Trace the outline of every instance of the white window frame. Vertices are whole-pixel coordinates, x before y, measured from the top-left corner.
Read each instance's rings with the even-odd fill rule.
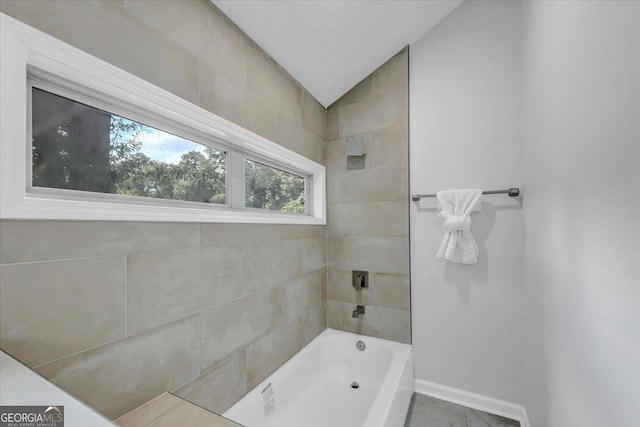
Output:
[[[98,220],[268,223],[326,225],[326,172],[324,166],[264,138],[135,76],[3,14],[0,16],[0,219]],[[37,87],[185,138],[227,152],[227,205],[221,205],[182,201],[31,187],[31,144],[27,144],[31,130],[30,103],[33,80]],[[244,158],[305,177],[305,214],[299,214],[244,207]]]

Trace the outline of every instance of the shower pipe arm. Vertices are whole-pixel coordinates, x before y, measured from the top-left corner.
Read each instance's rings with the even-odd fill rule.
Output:
[[[493,190],[483,191],[482,194],[508,194],[509,197],[516,197],[520,195],[520,188],[510,188],[505,190]],[[412,201],[418,201],[423,198],[429,198],[436,197],[436,194],[412,194]]]

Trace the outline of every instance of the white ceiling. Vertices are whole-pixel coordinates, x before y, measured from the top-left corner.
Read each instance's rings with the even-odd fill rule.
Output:
[[[322,104],[327,107],[405,46],[417,40],[460,4],[462,0],[387,1],[383,0],[355,1],[279,0],[211,0],[264,50],[296,79]]]

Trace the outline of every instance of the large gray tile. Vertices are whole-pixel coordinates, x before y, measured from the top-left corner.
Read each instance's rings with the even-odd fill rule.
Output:
[[[274,225],[275,231],[277,237],[276,240],[287,240],[306,239],[326,237],[327,228],[326,226],[308,225]]]
[[[262,243],[276,240],[280,240],[276,232],[278,226],[269,224],[253,224],[231,223],[204,223],[200,225],[201,239],[201,246],[224,246],[240,244]]]
[[[403,166],[408,164],[409,145],[408,143],[409,129],[409,127],[387,131],[379,132],[372,135],[370,159],[370,167],[399,166]]]
[[[257,95],[260,99],[288,117],[300,123],[302,115],[301,96],[300,97],[301,90],[298,84],[289,75],[261,50],[257,46],[248,43],[245,50],[246,54],[246,71],[247,73],[246,82],[248,90]]]
[[[124,222],[76,221],[24,221],[2,220],[0,224],[0,264],[23,262],[90,257],[184,248],[193,248],[198,246],[199,234],[199,223]]]
[[[320,157],[321,153],[318,149],[318,144],[324,147],[325,143],[323,139],[305,128],[298,122],[281,113],[278,116],[279,136],[278,143],[283,146],[301,155],[319,163],[325,163]]]
[[[271,242],[252,245],[248,247],[247,251],[248,273],[248,292],[254,292],[268,288],[272,286],[284,283],[291,279],[302,275],[302,242],[294,240]]]
[[[246,362],[245,352],[242,351],[235,354],[226,360],[204,372],[196,379],[174,392],[174,394],[181,397],[186,400],[211,411],[222,414],[245,395],[247,393]]]
[[[327,238],[317,238],[315,239],[307,239],[302,241],[302,251],[303,249],[302,259],[303,273],[311,272],[326,267],[327,263]]]
[[[326,141],[328,142],[333,141],[339,138],[339,108],[329,108],[327,111],[327,122]]]
[[[281,136],[279,125],[279,112],[263,100],[252,94],[247,94],[244,108],[246,116],[246,123],[245,128],[265,138],[282,145]]]
[[[408,238],[392,237],[346,237],[329,240],[341,240],[341,245],[334,245],[334,254],[336,266],[332,265],[331,267],[340,270],[360,270],[379,273],[402,274],[409,274],[409,245]]]
[[[396,55],[372,73],[371,78],[371,97],[378,97],[388,95],[400,91],[405,91],[409,89],[409,61],[407,49],[403,49],[400,53]]]
[[[356,319],[352,317],[352,312],[355,307],[353,304],[348,304],[342,303],[342,330],[349,332],[362,334],[407,344],[411,343],[410,311],[381,308],[369,306],[365,307],[365,314]]]
[[[362,80],[340,98],[331,105],[329,107],[330,110],[338,109],[339,107],[368,99],[371,97],[371,76],[368,76]]]
[[[196,249],[190,249],[128,255],[128,280],[127,285],[128,307],[128,333],[134,333],[194,313],[241,296],[245,293],[245,248],[229,247],[222,248],[216,247]]]
[[[397,92],[384,96],[370,99],[340,107],[339,112],[339,136],[343,137],[386,130],[404,128],[408,128],[408,91]]]
[[[180,406],[149,426],[147,427],[183,427],[187,425],[190,427],[241,427],[240,425],[219,415],[193,404],[187,402]]]
[[[326,125],[326,111],[322,105],[308,92],[302,88],[301,94],[302,114],[302,124],[305,128],[321,138],[324,142],[325,139]]]
[[[201,369],[205,370],[218,363],[252,342],[272,331],[280,324],[279,292],[277,287],[220,305],[200,313],[201,319],[201,343],[202,347],[201,364]]]
[[[374,306],[379,307],[390,308],[402,310],[410,310],[410,286],[409,275],[386,274],[382,273],[375,273],[372,278],[372,286],[374,298]]]
[[[321,297],[321,301],[323,302],[327,300],[327,294],[328,270],[327,268],[323,268],[318,271],[320,275]]]
[[[372,235],[379,237],[408,237],[409,233],[409,214],[407,201],[391,202],[376,203],[372,205]]]
[[[251,129],[268,138],[272,138],[276,135],[275,124],[267,123],[266,128],[261,126],[259,113],[261,107],[253,105],[257,100],[252,94],[247,91],[244,85],[221,73],[213,66],[201,60],[198,64],[198,83],[200,92],[199,105],[203,108],[242,127],[249,128],[249,119],[253,120]]]
[[[62,359],[39,367],[37,371],[71,394],[112,419],[116,419],[166,391],[172,390],[196,378],[199,374],[199,323],[197,315],[170,324]]]
[[[316,271],[295,279],[288,283],[279,287],[280,306],[282,311],[281,323],[285,324],[297,319],[304,315],[312,308],[322,304],[322,285],[321,281],[323,277],[323,271]]]
[[[404,166],[395,166],[380,168],[355,170],[330,174],[327,178],[327,200],[329,205],[371,202],[403,201],[408,199],[408,169]]]
[[[326,163],[327,148],[326,143],[323,139],[319,138],[318,139],[316,145],[317,154],[316,155],[316,162],[322,165],[325,165]]]
[[[313,308],[306,313],[302,320],[302,346],[306,346],[310,342],[327,328],[327,302]]]
[[[358,291],[353,287],[352,280],[352,271],[329,269],[327,286],[328,292],[327,298],[330,300],[353,304],[366,305],[373,305],[373,287],[370,282],[369,287]],[[372,275],[369,276],[370,280],[372,279]]]
[[[281,366],[299,351],[302,347],[301,334],[301,325],[299,321],[294,321],[282,327],[247,347],[246,351],[247,361],[247,389],[251,390]]]
[[[223,73],[237,83],[244,85],[245,81],[244,34],[233,25],[225,22],[227,18],[217,8],[212,6],[210,2],[203,1],[165,0],[161,2],[154,0],[136,0],[126,2],[126,9],[157,30],[182,46],[194,55],[201,61],[209,64],[219,73]],[[176,13],[180,13],[180,19],[176,19]]]
[[[135,409],[119,418],[114,422],[122,427],[145,427],[160,419],[181,405],[185,404],[184,400],[169,393],[164,393],[158,397]]]
[[[5,265],[0,267],[0,347],[29,366],[36,366],[123,337],[125,333],[125,255],[74,260]]]
[[[342,303],[334,301],[328,300],[327,303],[327,327],[338,330],[342,330]]]
[[[372,228],[371,205],[366,203],[354,204],[334,205],[328,206],[327,216],[329,237],[358,236],[371,236]]]
[[[341,270],[341,258],[342,254],[343,238],[339,238],[327,238],[328,255],[327,264],[329,269]]]
[[[200,95],[200,106],[205,109],[238,125],[238,126],[247,127],[247,91],[242,85],[232,80],[228,77],[217,72],[215,68],[205,62],[199,62],[198,67],[198,75]]]
[[[20,1],[3,1],[0,4],[1,11],[57,38],[196,104],[198,103],[197,58],[184,48],[126,10],[114,1],[56,1],[42,0]]]

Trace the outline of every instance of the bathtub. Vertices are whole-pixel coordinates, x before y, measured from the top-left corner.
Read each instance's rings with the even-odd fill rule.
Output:
[[[413,389],[413,359],[411,346],[380,339],[327,329],[280,368],[251,391],[226,412],[224,416],[247,427],[403,427]],[[359,339],[365,343],[367,349],[360,351],[355,347]],[[354,382],[358,382],[359,388],[351,387]]]

